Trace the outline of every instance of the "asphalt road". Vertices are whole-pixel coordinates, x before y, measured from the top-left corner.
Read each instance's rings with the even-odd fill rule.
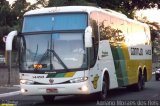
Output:
[[[124,106],[129,106],[133,105],[140,106],[159,106],[160,104],[160,81],[155,81],[154,75],[151,81],[150,81],[146,83],[146,87],[143,91],[137,92],[128,90],[125,88],[120,88],[112,90],[110,90],[108,97],[109,98],[105,101],[103,101],[93,100],[94,96],[93,98],[94,95],[86,96],[62,96],[56,97],[55,102],[51,104],[46,104],[43,100],[41,96],[25,96],[19,95],[2,98],[0,99],[4,102],[10,102],[17,105],[18,106],[68,106],[72,105],[77,106],[103,106],[101,105],[110,106],[117,106],[115,105]]]

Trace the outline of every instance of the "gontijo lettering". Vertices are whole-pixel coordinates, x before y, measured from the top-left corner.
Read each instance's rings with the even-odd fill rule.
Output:
[[[143,49],[141,48],[131,48],[131,55],[143,55]]]

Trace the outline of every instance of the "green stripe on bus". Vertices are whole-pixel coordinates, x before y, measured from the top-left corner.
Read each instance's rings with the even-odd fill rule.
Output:
[[[74,72],[67,72],[65,73],[49,73],[46,78],[55,78],[68,77],[74,77],[72,76],[76,73]]]
[[[111,45],[111,48],[113,56],[114,62],[116,73],[117,78],[118,86],[123,86],[128,84],[128,80],[127,75],[126,65],[124,60],[125,60],[122,48],[119,46]]]
[[[63,76],[65,76],[65,73],[59,73],[57,74],[56,74],[55,78],[65,77]]]
[[[125,59],[122,47],[118,46],[118,51],[120,62],[122,75],[123,83],[123,85],[127,85],[128,83],[128,78],[126,66],[126,59]]]
[[[49,73],[47,76],[47,78],[57,78],[64,77],[65,73]]]
[[[46,78],[54,78],[56,75],[56,73],[49,73]]]
[[[111,49],[113,57],[115,68],[117,78],[118,86],[119,86],[123,85],[123,81],[121,80],[122,76],[121,71],[119,67],[120,67],[119,64],[119,60],[118,62],[119,58],[119,57],[116,46],[115,45],[111,45]]]

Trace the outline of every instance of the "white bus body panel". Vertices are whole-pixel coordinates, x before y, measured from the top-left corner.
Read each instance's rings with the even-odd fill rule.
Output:
[[[87,85],[89,87],[87,80],[86,82],[77,83],[63,84],[46,85],[21,85],[21,89],[24,89],[28,91],[26,92],[21,93],[23,92],[20,93],[23,95],[65,95],[80,94],[90,94],[90,90],[83,92],[80,88],[85,85]],[[48,89],[57,89],[57,93],[52,92],[48,93],[45,91]]]
[[[110,81],[109,80],[110,86],[109,84],[109,89],[117,88],[118,86],[116,74],[113,58],[109,42],[106,40],[104,41],[100,41],[99,46],[99,50],[98,59],[94,67],[90,69],[91,82],[90,82],[93,87],[91,89],[92,92],[96,92],[101,91],[102,87],[102,83],[104,75],[105,70],[106,71],[108,72]],[[95,85],[93,84],[94,82],[95,84]],[[97,88],[96,86],[97,84]]]
[[[104,71],[105,68],[105,71],[108,71],[110,82],[108,83],[110,83],[109,87],[110,89],[115,88],[119,87],[118,86],[116,73],[115,69],[114,60],[112,55],[111,48],[109,42],[110,41],[105,40],[101,41],[100,40],[99,53],[99,59],[100,57],[99,63],[100,69]],[[101,73],[102,75],[105,73]]]

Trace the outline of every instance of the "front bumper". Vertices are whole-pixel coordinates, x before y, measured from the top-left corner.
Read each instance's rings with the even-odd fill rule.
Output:
[[[87,81],[84,82],[76,83],[63,84],[47,85],[31,85],[21,84],[21,94],[24,95],[65,95],[80,94],[90,94],[90,89],[89,85]],[[49,92],[48,94],[47,89],[55,89],[58,91],[56,92]],[[82,87],[88,88],[86,90],[82,90]]]

